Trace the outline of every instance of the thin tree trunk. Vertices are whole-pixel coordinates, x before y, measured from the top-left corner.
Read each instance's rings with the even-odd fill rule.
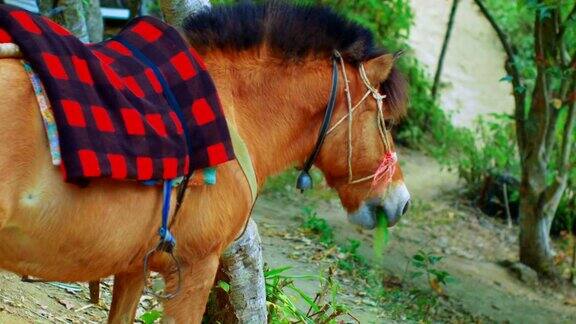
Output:
[[[458,5],[461,0],[453,0],[450,14],[446,32],[443,44],[439,58],[435,75],[432,90],[432,94],[433,98],[436,98],[440,82],[440,79],[447,50],[453,28],[454,23]]]
[[[211,7],[209,0],[160,0],[160,7],[166,21],[172,25],[178,27],[180,27],[185,19],[189,16],[207,9]]]
[[[143,5],[141,0],[126,0],[126,5],[128,8],[130,12],[130,17],[133,18],[139,15],[140,13],[141,6]]]
[[[103,23],[100,10],[100,0],[91,0],[87,2],[78,0],[36,0],[41,14],[49,17],[65,27],[83,42],[98,42],[102,40],[103,34]],[[55,11],[56,8],[60,8],[60,10]]]
[[[100,4],[100,0],[91,0],[87,2],[83,1],[82,2],[84,5],[85,21],[87,28],[90,42],[93,43],[101,42],[103,40],[104,28],[104,24],[103,19],[101,13]]]

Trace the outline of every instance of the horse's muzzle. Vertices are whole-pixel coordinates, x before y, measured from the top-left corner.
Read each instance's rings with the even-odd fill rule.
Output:
[[[361,226],[366,229],[374,229],[378,223],[378,212],[383,211],[387,218],[388,227],[393,227],[408,210],[410,205],[410,195],[404,183],[401,182],[396,184],[392,184],[383,197],[377,197],[363,203],[361,207],[356,212],[349,214],[349,220],[350,222]]]

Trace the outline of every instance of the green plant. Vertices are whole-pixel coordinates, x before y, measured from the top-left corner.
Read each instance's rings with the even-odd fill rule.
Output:
[[[318,217],[317,213],[313,207],[303,207],[302,210],[302,224],[301,226],[304,230],[305,234],[313,236],[317,238],[319,242],[328,247],[334,245],[334,237],[333,230],[326,220]]]
[[[514,121],[511,116],[504,114],[492,114],[488,118],[484,117],[480,118],[476,124],[476,139],[472,141],[468,145],[460,147],[460,153],[451,163],[453,167],[457,168],[460,177],[464,180],[471,191],[478,192],[480,189],[485,178],[490,175],[504,174],[505,173],[517,178],[520,176],[520,169],[518,153],[515,141]]]
[[[340,255],[337,263],[339,268],[349,273],[355,277],[366,278],[369,271],[369,265],[365,257],[360,254],[358,250],[361,246],[361,242],[357,240],[350,239],[344,244],[338,245],[338,251]]]
[[[338,302],[337,297],[339,290],[338,286],[332,280],[333,271],[329,269],[327,278],[319,276],[294,276],[285,274],[291,267],[271,269],[265,268],[264,274],[266,281],[267,302],[269,311],[269,322],[274,323],[339,323],[341,318],[347,316],[357,321],[349,312],[348,308],[342,304]],[[311,297],[295,285],[294,279],[311,279],[320,281],[320,288],[315,297]],[[297,295],[295,296],[289,295],[288,290]],[[302,303],[305,307],[301,307]]]
[[[444,290],[443,288],[449,283],[453,281],[452,276],[446,271],[442,270],[437,267],[438,263],[442,260],[442,256],[435,255],[424,250],[420,250],[412,256],[411,260],[412,270],[408,273],[412,279],[425,275],[430,288],[435,292],[442,295]]]
[[[431,310],[435,309],[438,306],[439,302],[437,294],[428,291],[417,289],[409,289],[402,287],[383,290],[380,295],[382,301],[381,306],[389,315],[393,319],[418,323],[425,323],[430,321],[430,316]]]

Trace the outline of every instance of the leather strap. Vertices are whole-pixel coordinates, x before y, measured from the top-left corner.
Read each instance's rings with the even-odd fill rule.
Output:
[[[312,187],[312,179],[309,173],[310,170],[317,158],[327,135],[332,118],[337,94],[336,94],[338,87],[338,75],[339,73],[337,61],[340,57],[340,53],[336,51],[332,58],[333,71],[332,74],[332,85],[324,117],[315,146],[311,154],[306,161],[298,177],[297,184],[297,188],[303,191]]]

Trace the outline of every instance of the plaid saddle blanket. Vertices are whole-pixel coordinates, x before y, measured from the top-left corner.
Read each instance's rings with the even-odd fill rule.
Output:
[[[94,177],[107,177],[117,179],[151,180],[172,179],[189,174],[195,170],[217,165],[235,158],[227,125],[214,84],[201,57],[187,43],[174,28],[155,18],[145,17],[134,19],[116,36],[101,43],[85,45],[61,26],[46,18],[9,5],[0,5],[0,42],[15,42],[34,71],[40,78],[50,102],[57,128],[64,179],[70,183]]]

